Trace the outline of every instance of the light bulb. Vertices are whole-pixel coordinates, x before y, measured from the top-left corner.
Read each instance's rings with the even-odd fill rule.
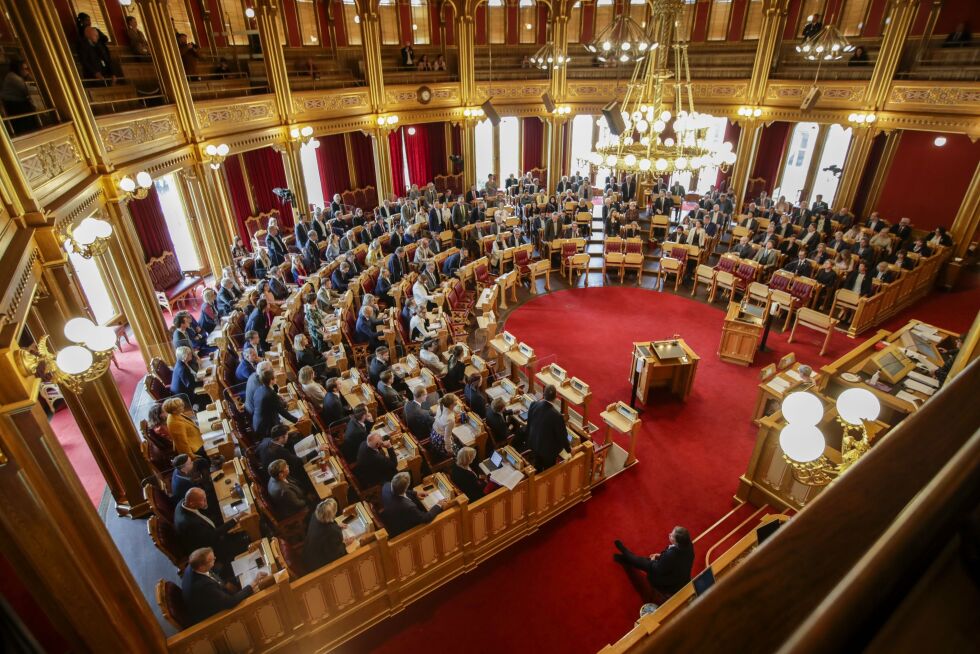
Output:
[[[92,336],[95,332],[96,326],[90,319],[83,317],[76,317],[67,321],[64,326],[64,335],[73,342],[77,343],[81,343]]]
[[[653,131],[658,133],[664,130],[666,126],[664,121],[658,120],[653,123]]]
[[[607,51],[611,50],[612,44],[608,41],[604,41],[601,46],[603,50],[603,51]]]
[[[621,50],[626,51],[630,50],[631,46],[632,45],[628,42],[623,42],[621,45]]]
[[[873,114],[868,114],[866,117],[866,121],[867,123],[871,123],[875,121],[876,119],[876,115],[872,113]]]
[[[632,167],[636,165],[637,159],[635,155],[631,154],[627,154],[624,158],[624,162],[627,166]]]
[[[668,166],[667,160],[663,158],[658,158],[655,163],[655,168],[659,171],[665,171]]]
[[[611,167],[615,167],[618,161],[617,156],[611,154],[606,157],[606,162],[607,166]]]
[[[877,419],[880,411],[880,403],[878,399],[871,391],[861,388],[850,388],[841,393],[836,402],[836,407],[841,418],[849,424],[860,425],[864,420],[871,421]]]
[[[781,407],[784,419],[789,423],[795,424],[814,425],[818,424],[822,418],[824,410],[822,402],[813,394],[808,392],[793,392],[786,396]]]
[[[101,326],[94,326],[92,333],[85,340],[85,346],[89,349],[95,352],[106,352],[115,348],[116,344],[116,338],[113,330],[107,327]]]
[[[304,126],[300,131],[301,135],[304,137],[308,137],[312,135],[314,130],[311,126]]]
[[[245,14],[247,18],[251,18],[250,19],[255,17],[255,10],[251,7],[247,7],[245,10]]]
[[[136,189],[136,184],[134,180],[127,176],[121,179],[119,183],[119,187],[126,193],[131,193]]]
[[[802,463],[814,461],[823,455],[826,444],[824,436],[816,426],[798,423],[792,423],[787,425],[780,431],[779,442],[781,447],[786,456],[795,461]]]
[[[79,225],[72,230],[72,235],[75,241],[79,244],[85,246],[91,245],[95,241],[97,237],[91,223],[93,219],[91,218],[86,218],[78,224]]]
[[[416,128],[414,127],[409,127],[407,130],[408,134],[411,135],[415,135],[416,133]]]
[[[640,159],[638,166],[641,171],[645,172],[650,170],[651,166],[651,162],[649,158]]]
[[[668,147],[672,147],[675,143],[674,139],[669,137],[664,140],[664,145]]]
[[[760,108],[755,108],[753,111],[753,115],[756,117],[758,117],[761,115],[762,111]]]
[[[934,139],[934,145],[938,147],[943,147],[947,142],[947,138],[943,136],[939,136]]]
[[[229,153],[230,149],[227,144],[222,143],[218,145],[217,150],[218,155],[223,157]]]
[[[147,189],[152,185],[152,177],[148,172],[142,171],[137,173],[136,180],[137,184],[142,188]]]
[[[300,131],[299,129],[294,127],[290,130],[290,134],[291,138],[295,139],[299,137],[300,135]]]
[[[660,120],[666,123],[666,122],[670,120],[672,116],[671,112],[667,110],[664,110],[660,115]]]
[[[642,133],[647,131],[649,127],[649,123],[645,120],[641,119],[636,123],[636,129]]]
[[[678,157],[675,161],[675,169],[682,170],[686,168],[688,164],[687,158],[683,157]]]
[[[205,153],[209,156],[215,156],[217,153],[217,147],[213,144],[208,144],[205,149]]]
[[[90,228],[89,228],[96,238],[107,238],[111,236],[112,232],[112,225],[107,221],[102,219],[90,218]]]
[[[359,15],[355,15],[354,18],[355,25],[356,24],[360,24],[361,20]]]
[[[56,366],[63,372],[70,375],[75,375],[80,374],[88,370],[91,366],[93,362],[93,355],[89,350],[81,346],[75,345],[64,347],[56,357]]]

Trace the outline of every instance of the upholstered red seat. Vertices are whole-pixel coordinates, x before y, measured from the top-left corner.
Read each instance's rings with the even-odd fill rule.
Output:
[[[150,506],[154,514],[172,524],[174,524],[174,516],[176,505],[174,500],[155,483],[147,483],[143,485],[144,495]]]
[[[154,400],[161,401],[171,396],[171,393],[169,387],[164,385],[162,381],[153,374],[149,374],[144,379],[144,383],[145,389]]]
[[[689,250],[684,247],[675,246],[671,248],[670,257],[679,260],[682,264],[682,265],[686,264],[689,254]]]
[[[769,288],[776,290],[781,290],[785,291],[790,285],[790,279],[786,275],[780,274],[774,274],[769,281]]]
[[[715,266],[717,270],[728,272],[733,272],[735,262],[732,258],[723,257],[719,259],[719,260],[716,266]]]
[[[171,367],[158,357],[154,357],[150,363],[150,371],[160,379],[165,385],[169,386],[172,382],[172,376],[173,372]]]
[[[162,614],[177,630],[182,630],[191,626],[192,622],[187,612],[181,588],[175,583],[161,579],[156,585],[156,600]]]

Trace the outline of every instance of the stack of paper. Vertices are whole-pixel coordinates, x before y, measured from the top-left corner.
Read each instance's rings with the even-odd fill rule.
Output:
[[[263,559],[262,566],[258,566],[258,560],[261,556],[261,551],[251,552],[248,556],[233,560],[232,565],[233,572],[239,579],[242,587],[252,584],[256,577],[261,573],[272,574],[268,562]]]
[[[473,429],[467,424],[463,424],[453,428],[453,433],[459,441],[468,446],[472,446],[475,442],[475,434]]]
[[[421,501],[426,510],[430,509],[441,501],[445,500],[446,498],[440,489],[436,489],[429,492]]]
[[[913,379],[905,379],[904,384],[906,387],[914,391],[930,396],[935,392],[934,388],[925,384],[923,384]]]
[[[313,478],[315,483],[325,485],[332,483],[335,479],[332,469],[328,466],[326,471],[318,471],[314,473]]]
[[[918,404],[921,400],[917,397],[903,390],[904,391],[899,391],[896,395],[897,398],[908,402],[914,404],[912,405],[918,406]]]
[[[916,371],[910,371],[907,376],[916,381],[934,388],[939,388],[939,381],[931,377],[922,374]]]
[[[524,474],[506,463],[490,474],[490,479],[499,485],[507,488],[513,490],[524,477]]]
[[[784,379],[778,376],[777,376],[767,382],[766,386],[780,395],[790,387],[790,383]]]
[[[294,448],[296,455],[301,458],[305,458],[309,453],[317,449],[317,443],[314,435],[310,435],[297,442]]]

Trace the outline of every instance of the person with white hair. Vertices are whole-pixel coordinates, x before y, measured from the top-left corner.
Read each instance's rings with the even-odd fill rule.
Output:
[[[347,554],[347,546],[353,541],[353,537],[345,537],[342,529],[335,520],[338,510],[338,503],[332,498],[327,498],[317,505],[308,526],[306,538],[303,544],[303,552],[302,556],[305,572],[309,573],[331,563]]]
[[[454,485],[466,495],[470,502],[474,502],[484,497],[486,485],[473,470],[472,466],[477,453],[473,447],[463,447],[457,452],[455,462],[450,472],[450,479]]]

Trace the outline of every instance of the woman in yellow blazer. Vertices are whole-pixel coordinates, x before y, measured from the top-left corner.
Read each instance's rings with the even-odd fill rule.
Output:
[[[185,407],[183,400],[175,396],[164,401],[163,408],[167,415],[167,429],[174,444],[175,454],[183,453],[193,456],[204,456],[204,445],[200,430],[192,420],[183,414]]]

